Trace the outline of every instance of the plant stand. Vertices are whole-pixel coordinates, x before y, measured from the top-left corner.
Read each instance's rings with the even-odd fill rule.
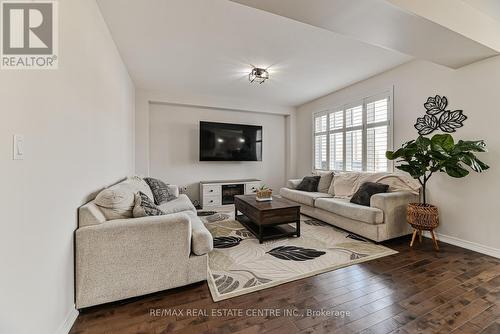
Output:
[[[407,218],[408,222],[414,229],[410,245],[412,248],[417,235],[418,233],[420,244],[422,241],[422,231],[429,231],[433,240],[435,250],[439,251],[438,243],[434,233],[434,229],[438,227],[439,223],[438,207],[428,204],[416,203],[409,203],[407,211]]]

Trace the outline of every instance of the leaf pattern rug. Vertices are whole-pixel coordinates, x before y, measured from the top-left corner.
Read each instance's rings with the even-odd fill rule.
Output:
[[[234,213],[225,212],[222,216],[218,215],[216,220],[208,216],[202,218],[206,226],[213,236],[214,240],[214,250],[208,254],[209,262],[208,284],[214,301],[218,301],[249,293],[350,265],[397,253],[397,251],[373,243],[363,238],[332,226],[321,221],[301,215],[301,238],[292,237],[267,241],[261,244],[250,232],[234,219]]]

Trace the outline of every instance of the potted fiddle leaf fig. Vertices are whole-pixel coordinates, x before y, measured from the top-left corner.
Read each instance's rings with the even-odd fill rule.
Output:
[[[425,116],[417,119],[415,126],[419,133],[419,137],[403,144],[397,151],[386,151],[386,158],[397,162],[396,168],[410,174],[413,178],[418,180],[422,187],[423,203],[409,203],[408,208],[408,222],[414,229],[410,247],[412,246],[417,232],[422,236],[422,231],[430,231],[436,250],[439,250],[433,231],[439,224],[437,207],[427,203],[426,189],[428,180],[436,173],[441,172],[455,178],[462,178],[468,175],[470,170],[480,173],[489,168],[489,166],[477,158],[475,153],[486,152],[486,146],[483,140],[467,141],[461,140],[455,141],[449,132],[455,132],[457,128],[463,127],[463,123],[467,118],[461,110],[450,111],[446,109],[449,101],[444,97],[437,96],[429,97],[424,106],[427,110]],[[424,136],[435,131],[439,130],[449,133],[441,134],[436,134],[429,138]]]
[[[400,149],[393,151],[386,151],[386,157],[390,160],[396,160],[397,163],[396,168],[409,173],[413,178],[417,179],[422,186],[423,200],[423,204],[427,204],[426,197],[426,189],[427,183],[432,175],[437,172],[443,172],[454,178],[462,178],[469,174],[467,167],[476,172],[482,172],[490,167],[477,158],[474,153],[479,152],[486,152],[486,146],[483,140],[473,141],[467,141],[459,140],[456,144],[451,134],[437,134],[429,138],[420,135],[416,140],[407,141]]]
[[[433,174],[437,172],[443,172],[454,178],[463,178],[469,174],[468,168],[476,172],[482,172],[490,167],[478,159],[474,153],[486,151],[485,144],[482,140],[474,141],[467,141],[459,140],[456,144],[451,134],[437,134],[429,138],[420,135],[416,140],[407,141],[400,149],[393,151],[386,151],[386,157],[390,160],[396,160],[398,164],[396,168],[409,173],[414,178],[418,180],[422,186],[423,203],[412,203],[408,204],[407,212],[408,222],[414,229],[410,245],[412,248],[417,232],[422,240],[422,231],[430,231],[434,244],[435,249],[439,252],[439,247],[433,230],[438,227],[439,221],[438,208],[427,203],[426,196],[427,183]]]

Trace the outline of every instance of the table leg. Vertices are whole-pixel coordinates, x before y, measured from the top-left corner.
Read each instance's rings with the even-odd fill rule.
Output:
[[[296,223],[296,233],[297,237],[300,237],[300,218],[299,218]]]

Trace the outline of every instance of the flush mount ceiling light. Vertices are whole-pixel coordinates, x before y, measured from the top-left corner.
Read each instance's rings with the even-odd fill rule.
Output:
[[[258,68],[253,68],[251,72],[249,74],[249,81],[252,83],[257,83],[262,84],[265,80],[269,79],[269,74],[267,70],[266,69]]]

